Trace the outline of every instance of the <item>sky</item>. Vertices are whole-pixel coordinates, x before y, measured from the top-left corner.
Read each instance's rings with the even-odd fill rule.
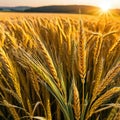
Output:
[[[103,0],[0,0],[0,6],[31,6],[35,7],[40,6],[55,5],[60,5],[75,4],[81,4],[90,5],[99,6],[99,5]],[[120,0],[105,0],[103,1],[108,1],[106,2],[111,3],[111,7],[114,8],[120,8]]]

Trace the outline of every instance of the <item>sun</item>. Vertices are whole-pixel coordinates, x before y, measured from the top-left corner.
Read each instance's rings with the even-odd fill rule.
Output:
[[[110,1],[106,1],[108,0],[104,1],[106,0],[102,1],[99,3],[99,6],[103,12],[108,12],[111,7]]]

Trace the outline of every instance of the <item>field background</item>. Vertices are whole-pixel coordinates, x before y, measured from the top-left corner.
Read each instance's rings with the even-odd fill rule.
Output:
[[[63,13],[65,14],[61,13],[34,13],[30,12],[32,13],[29,13],[25,12],[27,13],[13,12],[0,12],[0,19],[2,20],[4,18],[10,18],[14,17],[12,18],[21,17],[33,17],[48,18],[59,18],[57,17],[62,18],[66,18],[77,19],[81,16],[78,14],[71,14]],[[99,16],[91,15],[87,15],[83,14],[82,16],[87,16],[85,17],[89,16],[90,18],[94,18]]]
[[[109,120],[120,120],[120,47],[120,25],[119,16],[113,16],[110,14],[101,14],[97,16],[93,15],[67,14],[29,13],[17,13],[1,12],[0,15],[0,119],[3,120],[60,120]]]

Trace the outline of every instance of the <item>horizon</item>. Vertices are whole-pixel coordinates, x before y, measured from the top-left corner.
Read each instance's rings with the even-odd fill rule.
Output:
[[[80,6],[79,5],[83,6],[81,5],[85,6],[83,5],[87,6],[96,7],[100,8],[101,7],[97,5],[85,4],[51,4],[49,5],[34,6],[26,6],[28,5],[21,6],[23,5],[19,6],[21,5],[17,6],[0,6],[0,8],[4,7],[2,8],[7,7],[5,8],[9,7],[8,8],[21,7],[32,7],[30,8],[35,7],[37,7],[35,8],[40,7],[54,6],[64,6],[75,5],[78,6],[76,5]],[[120,7],[112,7],[109,9],[120,9]]]
[[[47,6],[62,5],[83,5],[94,6],[99,7],[100,3],[105,1],[106,3],[110,3],[111,5],[111,9],[112,9],[116,8],[115,9],[119,8],[120,10],[120,1],[118,0],[110,0],[112,1],[106,0],[107,1],[103,0],[91,0],[93,1],[85,0],[84,1],[78,0],[68,0],[70,1],[66,0],[59,0],[57,1],[53,0],[50,2],[47,1],[49,0],[40,1],[42,0],[29,0],[31,1],[27,0],[22,1],[18,0],[13,0],[9,1],[7,0],[3,0],[5,1],[0,1],[0,7],[23,7],[21,6],[25,7],[23,6],[27,7],[25,6],[30,7],[38,7]]]

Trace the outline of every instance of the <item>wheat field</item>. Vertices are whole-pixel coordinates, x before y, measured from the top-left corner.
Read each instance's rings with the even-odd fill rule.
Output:
[[[108,16],[103,14],[99,16],[82,15],[50,14],[46,14],[4,13],[0,13],[0,84],[0,120],[120,120],[120,22],[118,16]]]

